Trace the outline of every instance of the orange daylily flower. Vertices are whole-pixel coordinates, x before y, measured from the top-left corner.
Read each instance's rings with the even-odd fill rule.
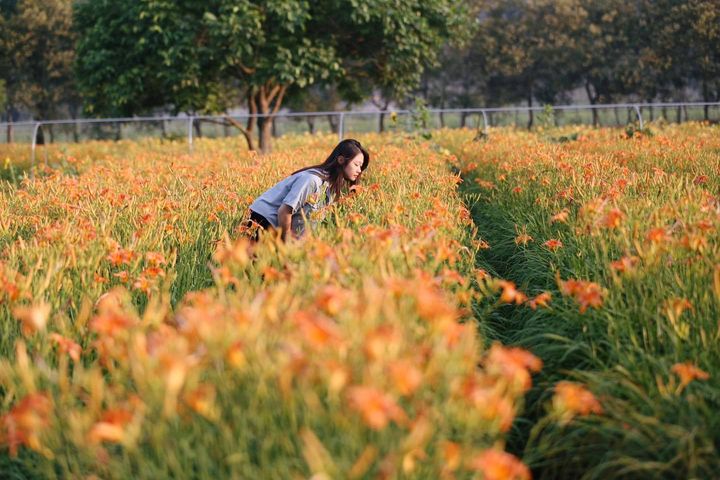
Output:
[[[527,296],[518,290],[513,282],[504,280],[499,280],[497,283],[500,288],[502,288],[502,293],[499,300],[503,303],[515,303],[519,305],[523,303],[527,300]]]
[[[359,412],[368,426],[375,430],[381,430],[385,428],[391,420],[399,424],[404,424],[407,420],[406,414],[397,404],[392,396],[374,387],[368,386],[356,386],[350,388],[348,392],[348,399],[351,408]]]
[[[88,433],[88,439],[91,443],[98,444],[102,442],[121,443],[125,437],[125,426],[129,424],[133,417],[132,411],[122,408],[113,408],[105,411],[100,420],[93,425]]]
[[[612,262],[611,263],[611,268],[616,271],[620,273],[627,273],[635,269],[640,262],[640,258],[636,256],[625,256],[620,259]]]
[[[563,242],[557,239],[550,239],[543,243],[543,245],[552,251],[555,251],[560,248],[563,247]]]
[[[339,314],[350,296],[348,291],[334,285],[327,285],[320,290],[316,296],[316,305],[325,312],[330,315],[335,316]]]
[[[13,309],[13,316],[21,322],[23,335],[28,336],[40,331],[44,331],[51,311],[50,305],[44,302],[43,302],[30,306],[18,306]]]
[[[386,324],[382,325],[367,333],[363,345],[364,352],[367,358],[371,360],[379,360],[399,350],[402,340],[401,332],[394,326]]]
[[[473,404],[484,420],[492,424],[496,424],[501,432],[507,432],[510,428],[515,418],[515,408],[512,401],[505,393],[499,391],[496,384],[496,380],[490,377],[484,378],[477,375],[473,375],[468,377],[464,380],[462,385],[464,397]]]
[[[656,243],[657,244],[662,243],[668,241],[670,237],[667,231],[664,227],[657,227],[649,230],[645,238],[652,243]]]
[[[58,346],[58,350],[62,353],[67,353],[74,362],[79,362],[82,349],[80,345],[70,339],[66,338],[59,334],[54,332],[50,334],[50,339]]]
[[[203,384],[186,394],[184,399],[188,406],[197,413],[210,420],[217,420],[219,413],[215,402],[216,394],[216,390],[214,386],[209,384]]]
[[[305,311],[299,311],[294,314],[293,319],[295,323],[300,329],[307,343],[314,348],[323,348],[326,346],[339,343],[342,339],[342,334],[337,324],[331,320],[318,314]]]
[[[592,414],[602,414],[603,410],[600,404],[593,394],[583,386],[576,383],[565,381],[561,381],[556,384],[553,400],[553,408],[561,417],[561,423],[566,423],[576,415],[585,416]]]
[[[470,462],[469,467],[474,470],[481,472],[483,476],[483,480],[531,480],[531,475],[530,470],[518,458],[511,454],[500,450],[492,449],[488,449],[475,456]]]
[[[552,216],[550,220],[550,223],[567,223],[567,220],[569,216],[569,210],[567,209],[563,209],[563,210]]]
[[[165,258],[162,253],[154,252],[147,252],[145,255],[147,261],[150,265],[154,267],[158,267],[167,263]]]
[[[525,245],[530,242],[533,241],[533,237],[525,233],[520,233],[514,240],[516,245]]]
[[[398,360],[389,365],[390,375],[393,381],[393,385],[398,393],[403,396],[408,396],[413,394],[419,387],[422,383],[423,379],[423,374],[421,370],[416,367],[413,363],[408,360]]]
[[[613,229],[619,227],[624,219],[625,215],[622,211],[616,208],[612,208],[605,216],[602,221],[602,225],[609,229]]]
[[[121,271],[112,275],[117,278],[123,283],[127,283],[130,277],[129,273],[126,271]]]
[[[11,457],[17,456],[19,446],[26,446],[36,451],[43,451],[39,436],[50,424],[50,417],[52,410],[52,402],[47,394],[42,392],[27,395],[6,414],[0,417],[0,443],[8,446]]]
[[[441,444],[441,449],[444,462],[443,470],[451,472],[457,470],[460,466],[462,458],[462,449],[460,444],[450,441],[443,441]]]
[[[552,297],[550,292],[543,292],[531,299],[527,301],[528,305],[531,309],[535,310],[539,307],[546,308],[548,307]]]
[[[420,285],[414,293],[416,298],[418,314],[425,320],[441,323],[444,321],[455,319],[458,314],[456,308],[449,304],[439,289],[425,285]]]
[[[685,362],[683,363],[676,363],[671,367],[671,371],[679,377],[680,381],[680,387],[683,388],[694,380],[707,380],[710,378],[710,374],[700,369],[690,362]]]
[[[243,343],[238,341],[231,345],[227,351],[225,357],[229,364],[238,369],[242,368],[247,362],[245,354],[243,350]]]
[[[599,308],[603,302],[603,290],[597,283],[572,279],[563,281],[558,278],[558,283],[560,290],[563,295],[573,297],[580,306],[580,313],[584,313],[589,308]]]
[[[514,387],[520,388],[521,392],[529,389],[531,385],[531,381],[530,372],[537,372],[541,370],[542,366],[542,360],[526,350],[516,347],[505,347],[496,342],[491,347],[485,360],[485,364],[488,372],[492,374],[497,374],[505,378]]]
[[[129,250],[123,249],[119,247],[110,253],[106,258],[113,266],[128,265],[131,263],[135,256],[135,253]]]

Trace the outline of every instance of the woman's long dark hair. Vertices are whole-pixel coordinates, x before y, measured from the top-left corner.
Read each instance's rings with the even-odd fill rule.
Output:
[[[313,169],[319,171],[324,175],[323,179],[328,182],[334,198],[338,199],[346,184],[355,185],[361,180],[362,172],[368,167],[370,160],[369,154],[356,139],[345,139],[340,141],[329,156],[323,163],[303,168],[292,173],[293,175],[300,172]],[[344,166],[361,152],[363,156],[363,162],[361,168],[361,173],[355,181],[349,181],[344,178],[343,171]],[[342,156],[345,163],[341,164],[338,159]]]

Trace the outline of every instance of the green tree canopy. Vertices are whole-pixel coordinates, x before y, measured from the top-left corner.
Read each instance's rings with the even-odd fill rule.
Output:
[[[292,86],[303,88],[316,83],[336,83],[346,96],[361,94],[367,82],[380,86],[391,85],[399,91],[407,91],[417,83],[424,69],[437,61],[437,53],[445,42],[464,39],[471,20],[462,0],[276,0],[210,0],[202,3],[186,0],[85,0],[77,3],[75,16],[80,38],[78,49],[78,74],[91,111],[99,114],[138,113],[154,107],[170,105],[177,111],[218,112],[244,98],[250,112],[264,115],[259,121],[260,149],[269,151],[272,116],[280,109],[287,90]],[[246,128],[251,131],[255,125],[251,121]]]
[[[7,96],[10,107],[24,106],[40,118],[47,119],[58,115],[59,106],[78,102],[73,78],[74,48],[75,37],[72,28],[72,0],[20,0],[16,2],[4,1],[0,6],[3,21],[0,30],[0,62],[4,64],[2,78],[7,82]]]

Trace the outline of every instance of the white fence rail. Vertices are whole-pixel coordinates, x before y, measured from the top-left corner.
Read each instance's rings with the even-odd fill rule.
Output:
[[[34,168],[39,133],[43,130],[43,143],[48,143],[44,130],[58,126],[73,127],[73,141],[79,141],[78,127],[95,127],[97,131],[105,124],[116,127],[116,139],[120,136],[122,125],[127,124],[146,125],[160,124],[163,136],[167,136],[166,124],[177,124],[184,126],[171,136],[178,138],[186,137],[189,152],[192,153],[195,133],[203,122],[222,124],[229,118],[239,122],[246,120],[272,117],[274,125],[281,120],[307,121],[309,131],[313,132],[316,119],[323,118],[327,119],[331,129],[337,132],[339,139],[344,139],[349,130],[348,123],[363,118],[378,119],[377,129],[383,130],[385,118],[391,117],[396,126],[398,117],[405,117],[405,128],[410,129],[412,117],[421,114],[415,110],[395,110],[367,112],[345,111],[302,112],[278,113],[274,115],[262,114],[251,114],[212,116],[169,116],[58,120],[0,123],[0,132],[7,131],[6,142],[11,140],[10,129],[29,129],[31,164]],[[522,120],[530,122],[533,114],[549,111],[556,117],[574,112],[576,116],[568,123],[599,123],[599,113],[613,111],[615,117],[611,124],[620,125],[636,121],[642,130],[647,120],[654,118],[654,112],[658,111],[666,120],[668,109],[676,109],[675,121],[680,122],[690,120],[710,119],[720,122],[720,102],[675,102],[671,103],[626,103],[612,104],[521,107],[426,109],[427,114],[438,127],[447,126],[447,116],[460,115],[460,126],[466,126],[466,119],[477,115],[476,125],[486,136],[492,124],[520,124],[520,115],[525,115]],[[513,115],[513,121],[497,122],[494,116]],[[376,129],[365,120],[363,128],[351,131],[368,131]],[[703,109],[701,114],[688,115],[688,109]],[[620,121],[620,111],[625,111],[627,115],[626,122]],[[583,117],[581,112],[592,113],[591,117]],[[44,160],[47,166],[47,149]]]

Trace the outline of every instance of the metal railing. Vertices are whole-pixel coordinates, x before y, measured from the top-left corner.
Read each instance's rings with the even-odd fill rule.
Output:
[[[30,127],[32,131],[30,139],[31,159],[31,168],[35,166],[38,135],[43,127],[50,127],[58,125],[92,125],[161,122],[164,129],[165,122],[180,122],[186,124],[185,133],[189,152],[193,153],[194,129],[200,122],[207,121],[214,123],[221,123],[230,118],[236,121],[244,121],[272,117],[274,121],[281,119],[295,119],[324,117],[336,119],[335,127],[340,140],[345,139],[347,122],[352,118],[372,116],[380,117],[380,126],[385,116],[404,116],[409,121],[413,115],[418,115],[418,110],[396,110],[374,111],[342,111],[296,112],[269,114],[218,115],[133,117],[101,119],[83,119],[36,121],[9,123],[0,123],[0,131],[9,127]],[[652,113],[654,109],[678,108],[678,112],[682,109],[702,107],[706,112],[709,107],[720,107],[720,102],[672,102],[668,103],[628,103],[585,105],[571,105],[524,107],[453,108],[447,109],[426,109],[429,115],[439,115],[442,127],[444,115],[459,114],[463,117],[462,127],[467,116],[478,115],[477,129],[481,129],[485,135],[489,135],[490,116],[496,114],[515,114],[524,113],[528,115],[549,110],[553,113],[584,110],[593,112],[593,123],[597,122],[597,112],[605,110],[615,110],[615,115],[620,110],[626,110],[630,121],[630,111],[634,115],[640,129],[644,128],[645,122],[642,111],[647,108]],[[45,154],[45,165],[48,165],[47,148]]]

